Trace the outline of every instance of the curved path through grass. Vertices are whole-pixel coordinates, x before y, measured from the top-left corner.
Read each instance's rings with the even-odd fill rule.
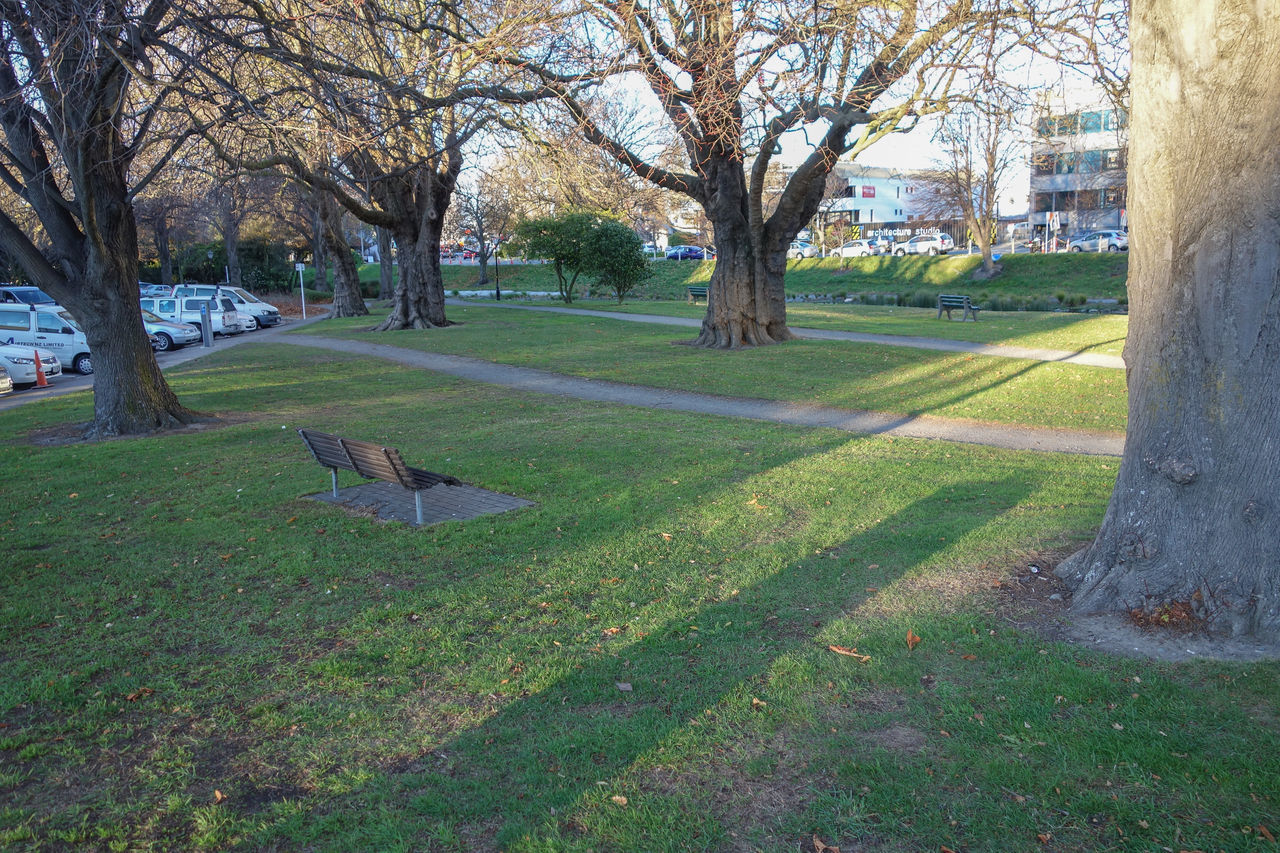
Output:
[[[362,341],[295,334],[273,338],[278,342],[383,358],[408,366],[523,390],[589,400],[663,409],[705,413],[854,432],[955,441],[1011,449],[1118,456],[1123,452],[1123,437],[1108,433],[994,424],[924,416],[906,416],[805,404],[731,397],[649,387],[569,376],[552,372],[491,362],[480,359],[422,351]]]
[[[832,340],[908,347],[935,351],[968,353],[986,356],[1066,363],[1116,369],[1124,369],[1123,358],[1111,355],[999,344],[986,344],[957,340],[927,337],[868,333],[791,326],[792,332],[803,339]],[[549,306],[534,306],[497,302],[484,302],[483,306],[594,317],[655,324],[697,328],[701,326],[701,319],[665,315],[632,313]],[[475,305],[472,301],[458,299],[445,301],[459,305]]]

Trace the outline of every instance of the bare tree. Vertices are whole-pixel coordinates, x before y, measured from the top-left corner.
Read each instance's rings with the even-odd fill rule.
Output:
[[[1024,105],[1014,90],[988,82],[975,92],[977,96],[965,102],[942,118],[935,136],[943,152],[935,167],[921,177],[920,211],[927,219],[961,218],[982,255],[982,277],[989,278],[997,273],[991,245],[997,228],[1000,189],[1014,168],[1024,159],[1024,147],[1019,130],[1023,124]]]
[[[238,158],[223,141],[211,136],[222,154],[243,167],[282,168],[301,181],[328,193],[361,221],[391,230],[397,247],[399,277],[390,313],[378,329],[423,328],[447,325],[439,257],[441,234],[468,143],[494,119],[499,103],[519,104],[550,94],[539,82],[532,90],[514,88],[523,73],[490,62],[498,46],[519,48],[529,19],[483,3],[438,4],[420,0],[371,0],[302,10],[287,2],[242,4],[231,27],[224,6],[207,13],[193,6],[191,13],[212,51],[225,51],[232,57],[223,69],[209,74],[210,96],[224,104],[225,111],[241,116],[240,133],[252,134],[273,153],[261,158]],[[242,76],[252,77],[252,89],[236,85]],[[263,96],[263,85],[276,94]]]
[[[51,294],[83,324],[97,376],[94,386],[94,419],[86,433],[93,437],[144,432],[190,422],[196,416],[182,406],[161,375],[147,341],[138,307],[138,242],[132,197],[149,176],[132,176],[130,171],[158,113],[174,94],[172,86],[139,92],[136,73],[152,67],[148,46],[168,19],[169,4],[160,0],[139,4],[84,2],[41,3],[6,0],[0,3],[0,130],[5,138],[0,154],[0,179],[25,202],[38,219],[39,231],[0,210],[0,237],[32,281]]]
[[[489,284],[488,265],[496,251],[496,247],[509,236],[514,222],[514,205],[501,186],[486,173],[477,173],[473,183],[460,186],[456,191],[456,203],[452,214],[457,223],[457,229],[471,234],[478,243],[477,256],[479,271],[476,287]],[[495,280],[495,298],[500,299],[500,288]],[[495,269],[495,279],[501,274]]]
[[[1058,569],[1075,590],[1072,608],[1077,612],[1128,611],[1155,622],[1192,613],[1212,630],[1280,641],[1280,539],[1274,534],[1280,466],[1280,292],[1276,260],[1280,253],[1280,152],[1275,142],[1280,132],[1280,7],[1246,0],[1225,0],[1209,7],[1195,0],[1149,0],[1135,6],[1130,166],[1130,329],[1125,349],[1130,397],[1126,446],[1111,501],[1095,542]]]
[[[890,133],[911,127],[920,114],[943,108],[946,92],[958,69],[972,57],[990,53],[1004,17],[1015,15],[995,0],[913,0],[895,4],[770,2],[719,3],[712,0],[624,0],[594,4],[593,34],[605,27],[608,38],[593,38],[608,54],[597,60],[619,74],[638,74],[650,89],[670,129],[683,145],[687,163],[682,170],[662,168],[644,151],[631,149],[605,118],[598,118],[565,82],[563,100],[587,139],[643,178],[692,199],[705,210],[714,227],[718,253],[710,287],[707,312],[696,344],[715,348],[763,344],[789,339],[783,284],[788,243],[811,221],[823,198],[826,179],[838,159],[856,153]],[[760,198],[775,150],[785,134],[802,130],[812,133],[811,153],[790,177],[772,213],[765,215]]]

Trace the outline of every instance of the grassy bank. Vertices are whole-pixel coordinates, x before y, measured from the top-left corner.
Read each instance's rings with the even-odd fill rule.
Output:
[[[971,277],[980,264],[979,256],[829,258],[790,261],[785,284],[788,294],[853,295],[864,301],[882,301],[889,293],[905,304],[911,300],[930,305],[937,292],[966,293],[1000,311],[1031,307],[1044,311],[1060,306],[1078,307],[1088,299],[1126,300],[1127,253],[1107,254],[1005,255],[1001,260],[1005,272],[988,282],[975,282]],[[652,274],[631,299],[685,299],[685,286],[709,281],[713,263],[659,260],[651,263]],[[553,269],[547,265],[503,265],[499,278],[503,289],[557,292]],[[443,268],[446,290],[474,289],[479,271],[476,266],[447,264]],[[376,267],[361,273],[376,282]],[[493,268],[487,287],[492,288]]]

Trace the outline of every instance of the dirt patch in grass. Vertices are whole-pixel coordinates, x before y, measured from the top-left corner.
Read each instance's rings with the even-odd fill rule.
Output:
[[[1061,547],[1020,557],[1013,565],[995,575],[991,582],[996,598],[997,614],[1021,629],[1050,639],[1121,656],[1173,662],[1200,659],[1235,661],[1263,660],[1280,657],[1280,646],[1264,643],[1252,638],[1234,638],[1211,635],[1189,620],[1137,619],[1129,613],[1083,615],[1070,613],[1071,590],[1053,573],[1058,564],[1076,551],[1078,547]]]
[[[100,441],[111,441],[196,433],[259,420],[259,416],[243,413],[205,414],[197,413],[197,421],[182,426],[140,434],[121,435],[104,438],[86,438],[86,432],[91,426],[90,422],[60,424],[35,430],[28,434],[28,439],[34,446],[49,447],[96,443]]]

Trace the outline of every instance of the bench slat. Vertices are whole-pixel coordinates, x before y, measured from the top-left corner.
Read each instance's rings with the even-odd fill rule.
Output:
[[[354,463],[356,472],[367,478],[385,480],[398,483],[406,488],[412,488],[411,481],[407,476],[406,467],[398,454],[382,446],[357,440],[341,439],[341,443]],[[395,464],[399,460],[399,467]]]
[[[303,429],[297,429],[300,436],[319,465],[332,468],[342,468],[346,470],[356,470],[355,465],[342,445],[342,441],[338,436],[311,430]]]

